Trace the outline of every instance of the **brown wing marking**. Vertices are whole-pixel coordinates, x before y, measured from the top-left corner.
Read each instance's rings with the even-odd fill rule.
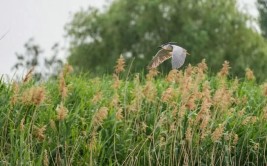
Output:
[[[154,68],[155,68],[165,61],[166,60],[172,57],[172,56],[171,52],[167,51],[163,49],[159,50],[152,60],[148,66],[149,69]]]

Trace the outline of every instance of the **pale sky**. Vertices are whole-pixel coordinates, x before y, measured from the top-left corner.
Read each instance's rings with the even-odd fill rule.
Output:
[[[104,5],[108,3],[107,0],[0,0],[0,38],[7,32],[6,36],[0,40],[0,76],[4,74],[12,75],[11,68],[15,63],[16,59],[15,52],[24,53],[23,45],[27,42],[29,38],[33,37],[35,40],[45,51],[44,55],[50,55],[50,49],[55,42],[59,42],[61,46],[66,46],[67,43],[64,39],[64,25],[69,21],[71,17],[71,13],[75,13],[77,11],[82,8],[87,8],[89,5],[101,8]],[[258,15],[257,14],[255,7],[253,4],[255,0],[240,0],[242,8],[246,8],[248,11],[254,15]]]
[[[3,74],[7,74],[12,75],[13,71],[11,73],[11,67],[15,64],[16,60],[15,52],[24,53],[24,49],[23,45],[27,42],[29,38],[33,37],[36,43],[37,43],[45,50],[44,55],[49,55],[51,48],[55,42],[59,42],[61,46],[67,45],[64,39],[64,25],[69,21],[71,17],[71,13],[75,13],[77,11],[82,8],[86,9],[89,5],[98,7],[102,7],[106,1],[104,0],[0,0],[0,38],[7,32],[6,36],[0,40],[0,76]]]

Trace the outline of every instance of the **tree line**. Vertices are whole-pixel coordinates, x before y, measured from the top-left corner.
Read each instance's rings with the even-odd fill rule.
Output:
[[[209,65],[211,72],[216,72],[221,68],[221,64],[226,60],[230,62],[232,75],[242,76],[244,70],[249,67],[254,70],[255,76],[260,80],[264,80],[267,69],[267,48],[266,39],[267,29],[266,0],[258,0],[258,8],[260,15],[258,22],[261,28],[261,33],[255,31],[248,24],[255,20],[249,15],[237,9],[236,0],[202,0],[198,1],[192,0],[168,0],[164,1],[156,0],[113,0],[109,7],[103,10],[91,7],[87,9],[82,9],[74,14],[71,20],[65,25],[66,36],[69,42],[69,51],[68,62],[74,66],[77,70],[88,71],[101,74],[113,71],[113,67],[117,58],[122,54],[128,61],[134,60],[132,67],[132,71],[139,72],[145,70],[148,63],[156,53],[160,44],[170,41],[174,41],[187,50],[192,55],[187,58],[186,63],[197,64],[204,58]],[[158,69],[161,71],[169,71],[171,64],[167,61]]]

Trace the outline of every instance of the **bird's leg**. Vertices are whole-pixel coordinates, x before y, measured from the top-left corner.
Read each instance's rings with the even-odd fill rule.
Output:
[[[186,55],[190,55],[185,49],[184,51]]]

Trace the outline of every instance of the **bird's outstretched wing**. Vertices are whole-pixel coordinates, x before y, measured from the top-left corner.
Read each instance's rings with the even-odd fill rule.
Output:
[[[184,63],[185,62],[186,54],[187,53],[186,50],[178,46],[174,46],[173,48],[172,59],[172,67],[173,69],[177,69],[181,67]]]
[[[154,56],[152,60],[148,66],[148,69],[155,68],[165,61],[166,60],[172,57],[172,54],[170,52],[163,49],[159,50],[155,56]]]

